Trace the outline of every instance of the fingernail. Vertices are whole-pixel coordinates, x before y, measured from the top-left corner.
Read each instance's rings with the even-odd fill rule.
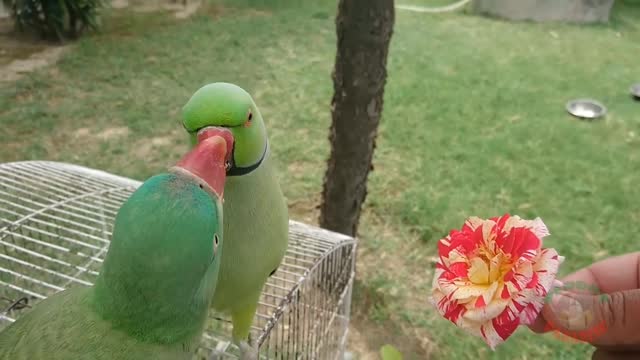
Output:
[[[569,330],[583,330],[587,325],[592,314],[584,309],[583,305],[575,298],[563,292],[555,295],[551,302],[551,307],[554,313],[559,320],[562,326]]]

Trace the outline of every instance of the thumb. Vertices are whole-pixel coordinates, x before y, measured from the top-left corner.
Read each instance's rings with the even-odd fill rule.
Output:
[[[542,313],[550,330],[556,330],[577,340],[588,342],[597,346],[631,346],[640,344],[640,289],[630,290],[598,295],[567,292],[558,293],[553,295],[550,302],[543,307]]]

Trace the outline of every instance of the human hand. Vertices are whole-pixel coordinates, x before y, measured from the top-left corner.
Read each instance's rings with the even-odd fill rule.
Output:
[[[550,292],[542,311],[534,323],[528,327],[535,332],[540,333],[556,330],[574,339],[588,342],[597,348],[591,359],[597,360],[614,359],[640,359],[640,251],[606,259],[582,269],[562,279],[563,287]]]

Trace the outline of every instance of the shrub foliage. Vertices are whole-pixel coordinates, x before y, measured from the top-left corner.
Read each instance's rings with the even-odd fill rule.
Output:
[[[47,39],[63,41],[67,39],[75,39],[86,29],[98,29],[99,11],[103,7],[104,0],[2,0],[5,7],[9,10],[17,28],[21,31],[34,31],[38,33],[43,37]]]

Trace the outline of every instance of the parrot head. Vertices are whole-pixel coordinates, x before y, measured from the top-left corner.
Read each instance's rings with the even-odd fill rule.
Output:
[[[222,199],[226,176],[225,161],[234,141],[227,132],[212,132],[205,137],[173,167],[168,172],[151,177],[138,187],[119,209],[115,221],[112,238],[101,271],[95,284],[94,299],[95,308],[116,327],[150,340],[163,342],[192,335],[197,332],[215,292],[220,265],[223,240]]]
[[[192,144],[196,144],[208,131],[224,129],[230,132],[234,140],[234,144],[227,165],[227,175],[237,175],[251,171],[260,164],[266,154],[267,138],[265,126],[260,112],[249,93],[237,85],[221,82],[206,85],[196,91],[183,108],[183,126],[190,135]]]

